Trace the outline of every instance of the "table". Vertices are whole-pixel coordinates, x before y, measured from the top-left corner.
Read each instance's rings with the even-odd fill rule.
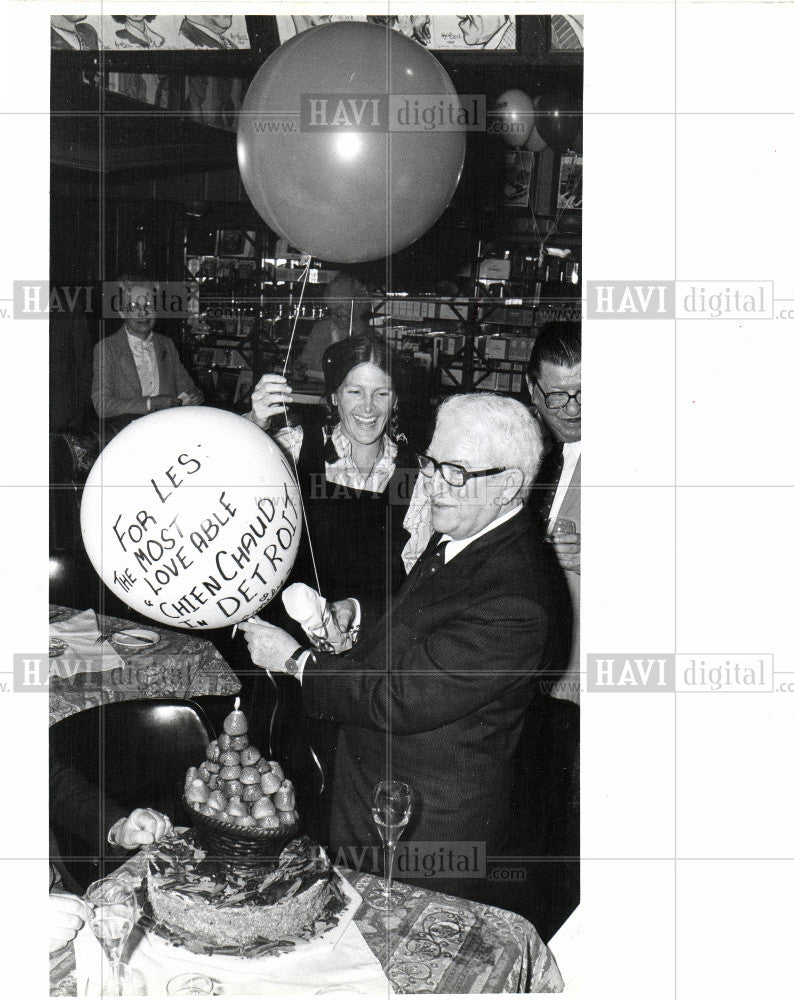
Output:
[[[381,892],[382,880],[370,874],[339,869],[364,899],[354,921],[383,969],[395,993],[480,993],[561,992],[564,985],[554,958],[530,923],[517,914],[394,881],[389,911]],[[76,996],[74,952],[70,945],[51,960],[50,979],[52,996]],[[140,852],[124,863],[119,871],[141,881],[145,868],[145,852]]]
[[[552,950],[559,967],[564,974],[566,992],[574,993],[581,992],[582,963],[581,914],[579,906],[574,911],[549,941],[549,946]]]
[[[110,702],[146,698],[191,698],[203,695],[228,695],[237,693],[241,686],[239,679],[213,645],[198,634],[173,631],[157,623],[156,630],[162,638],[156,645],[137,650],[116,649],[124,664],[123,668],[97,673],[79,673],[69,678],[53,676],[50,680],[50,725],[82,710]],[[126,620],[97,614],[99,629],[103,635],[117,631],[141,626]],[[62,621],[78,613],[73,609],[50,605],[50,621]]]

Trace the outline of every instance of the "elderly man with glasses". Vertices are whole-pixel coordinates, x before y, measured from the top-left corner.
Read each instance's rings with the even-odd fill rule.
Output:
[[[92,400],[99,419],[120,418],[125,422],[150,412],[182,405],[198,405],[204,398],[185,369],[171,339],[154,331],[157,313],[157,284],[140,275],[130,274],[121,277],[111,299],[124,323],[115,333],[99,342],[95,348],[92,393]]]
[[[504,848],[509,826],[516,754],[528,703],[539,681],[565,658],[571,606],[557,559],[524,504],[540,461],[542,444],[537,422],[519,401],[491,394],[453,396],[440,407],[432,442],[420,461],[431,506],[434,535],[381,621],[369,622],[364,607],[357,645],[344,655],[300,649],[282,630],[256,620],[243,625],[254,664],[272,671],[292,671],[302,684],[303,711],[307,716],[335,720],[340,726],[331,817],[331,849],[355,849],[369,861],[376,854],[358,850],[378,842],[369,800],[377,783],[387,778],[408,783],[414,792],[413,812],[403,838],[409,860],[415,842],[427,842],[438,866],[464,841],[494,856]],[[438,890],[473,898],[488,898],[487,879],[459,866],[431,885]],[[332,606],[340,628],[357,624],[359,609],[349,600]],[[395,879],[412,875],[397,862]]]

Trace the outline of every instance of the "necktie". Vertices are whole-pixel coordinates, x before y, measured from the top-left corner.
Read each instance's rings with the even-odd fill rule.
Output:
[[[445,540],[438,543],[418,568],[418,574],[421,580],[423,580],[433,575],[441,567],[445,564],[445,550],[449,540]]]
[[[434,542],[439,536],[435,535],[430,541],[427,548],[407,578],[397,598],[398,603],[402,601],[427,579],[431,578],[444,563],[444,555],[448,541]]]
[[[547,522],[551,510],[564,463],[563,447],[562,443],[556,442],[544,458],[532,488],[532,502],[542,522]]]

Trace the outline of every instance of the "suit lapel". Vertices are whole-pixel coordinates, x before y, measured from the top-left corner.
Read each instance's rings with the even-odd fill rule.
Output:
[[[135,361],[130,347],[125,328],[123,326],[117,333],[117,358],[121,374],[122,382],[132,386],[137,385],[139,394],[143,392]]]
[[[378,646],[396,625],[412,624],[417,613],[423,609],[447,600],[468,587],[486,551],[490,554],[498,547],[511,544],[523,533],[530,531],[529,514],[525,509],[502,525],[473,542],[429,579],[412,584],[412,577],[422,561],[431,553],[440,537],[439,533],[435,532],[422,555],[384,615],[362,638],[361,648]]]
[[[511,544],[520,534],[528,532],[527,513],[522,511],[500,526],[477,539],[435,573],[431,579],[419,582],[408,590],[408,585],[421,563],[431,551],[431,544],[440,537],[436,532],[394,601],[393,610],[415,603],[425,606],[446,600],[468,586],[472,575],[482,558],[484,552],[493,552],[498,546]]]
[[[174,396],[176,395],[176,387],[173,377],[173,372],[167,361],[168,356],[167,351],[166,338],[155,332],[153,340],[158,371],[159,393]]]

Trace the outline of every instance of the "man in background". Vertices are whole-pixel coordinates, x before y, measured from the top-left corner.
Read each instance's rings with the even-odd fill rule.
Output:
[[[100,419],[127,418],[126,422],[147,413],[182,405],[199,405],[204,398],[183,366],[172,339],[154,332],[156,309],[157,284],[139,275],[126,275],[119,279],[117,294],[120,298],[119,313],[125,323],[114,333],[95,346],[93,380],[91,393],[94,407]]]
[[[296,376],[312,380],[323,381],[322,359],[327,347],[349,336],[365,334],[368,330],[368,322],[364,319],[372,306],[368,289],[354,277],[341,272],[327,287],[323,297],[325,315],[314,324],[301,354],[293,365]]]
[[[554,321],[544,324],[533,346],[526,375],[533,407],[549,435],[549,445],[534,483],[530,503],[544,526],[567,580],[574,609],[574,633],[569,667],[554,693],[578,702],[580,580],[581,404],[581,328],[578,322]]]

